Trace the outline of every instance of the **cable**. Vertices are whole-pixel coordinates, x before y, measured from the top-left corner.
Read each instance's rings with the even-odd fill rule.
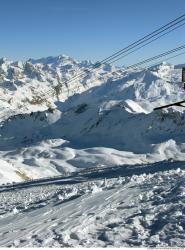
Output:
[[[133,46],[134,45],[135,47],[135,45],[143,40],[144,40],[148,37],[156,33],[170,25],[178,20],[179,20],[176,24],[174,24],[171,26],[169,27],[171,27],[179,23],[180,22],[184,21],[185,17],[185,14],[184,14],[179,17],[171,21],[165,25],[155,30],[142,38],[133,43],[122,49],[117,52],[114,53],[110,56],[106,58],[99,62],[102,63],[103,63],[103,62],[108,60],[110,58],[127,49]],[[181,19],[183,18],[183,20],[180,20]]]
[[[161,54],[155,56],[144,60],[132,65],[126,67],[124,71],[122,72],[126,72],[129,69],[137,69],[138,67],[138,66],[151,62],[149,61],[153,61],[161,57],[163,57],[170,54],[174,53],[180,50],[185,49],[185,45],[183,45],[181,46],[176,48],[165,52]],[[176,57],[180,55],[185,54],[185,52],[178,54],[168,58],[168,60]],[[48,95],[46,94],[51,94],[51,90],[48,90],[50,91],[44,93],[44,94]],[[143,70],[145,70],[147,69],[152,66],[149,66],[148,68],[143,68]],[[52,93],[53,94],[54,94],[53,90]],[[157,63],[153,64],[156,65],[156,64]],[[109,73],[112,74],[112,72]],[[97,77],[96,79],[98,79]],[[68,90],[70,90],[69,88]]]
[[[172,59],[182,55],[185,54],[185,52],[181,53],[180,53],[174,56],[166,58],[165,61],[168,61]],[[163,62],[164,60],[160,61],[159,61],[155,63],[150,65],[146,68],[144,69],[148,69],[154,66]]]
[[[156,56],[146,59],[140,62],[127,67],[126,68],[138,67],[139,66],[148,62],[152,61],[161,57],[163,57],[167,55],[183,49],[185,48],[185,45],[183,45],[181,46],[176,48],[165,52]]]
[[[155,34],[151,36],[149,35],[148,39],[147,36],[144,40],[142,39],[143,41],[140,42],[128,49],[123,51],[124,52],[116,53],[118,54],[112,57],[111,58],[111,60],[117,57],[118,56],[119,56],[124,53],[130,50],[131,49],[132,49],[145,42],[158,35],[159,35],[165,31],[182,22],[183,21],[185,21],[185,18],[183,18],[183,19],[179,21],[172,25],[171,25],[163,30],[158,32]],[[168,32],[166,33],[169,33],[175,29],[179,27],[177,27]],[[108,60],[105,61],[108,62],[110,61],[110,59]],[[162,36],[157,37],[159,38]],[[183,26],[185,24],[184,22]],[[154,40],[156,40],[155,38]]]
[[[130,54],[131,54],[136,51],[143,47],[144,47],[148,44],[149,44],[154,41],[158,39],[166,34],[167,34],[176,29],[184,25],[185,23],[184,23],[180,25],[165,33],[156,38],[149,42],[130,52],[123,56],[118,58],[119,59],[117,59],[113,61],[108,63],[112,63],[117,61],[123,58],[124,57],[125,57]],[[81,73],[73,77],[69,80],[65,82],[65,84],[73,81],[79,78],[79,77],[84,75],[85,74],[90,73],[95,69],[93,68],[91,69],[84,70],[87,71],[82,73]]]
[[[101,64],[101,63],[105,63],[107,62],[112,63],[121,59],[122,57],[112,62],[108,62],[111,60],[132,49],[145,42],[158,35],[160,35],[156,38],[149,42],[145,45],[141,46],[135,50],[125,55],[126,56],[141,48],[154,41],[178,28],[184,25],[185,23],[182,24],[166,32],[162,36],[160,34],[176,25],[185,20],[185,14],[181,16],[172,21],[158,29],[154,31],[148,35],[142,38],[128,46],[121,50],[117,52],[103,60],[93,65],[91,69],[85,70],[87,72],[81,72],[83,73],[78,74],[70,79],[71,80],[65,81],[68,83],[87,73],[88,72],[89,73],[96,68],[102,65]],[[183,20],[180,20],[181,19]],[[177,21],[178,20],[180,21]]]
[[[129,55],[138,50],[141,48],[142,48],[156,40],[171,32],[176,29],[184,25],[185,25],[185,23],[184,23],[180,25],[170,30],[171,31],[166,32],[158,37],[154,39],[153,39],[145,44],[139,47],[128,53],[123,56],[120,57],[113,61],[109,62],[111,64],[127,56],[128,55]]]

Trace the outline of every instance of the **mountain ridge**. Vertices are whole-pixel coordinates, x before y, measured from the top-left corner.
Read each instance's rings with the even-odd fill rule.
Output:
[[[2,58],[0,66],[0,91],[1,95],[0,102],[1,106],[0,119],[0,155],[5,164],[10,164],[9,169],[13,171],[9,178],[2,173],[1,183],[19,181],[24,175],[31,179],[52,176],[77,171],[90,167],[111,167],[126,163],[135,164],[148,163],[171,159],[182,160],[184,156],[184,140],[183,131],[184,109],[177,107],[153,112],[154,107],[185,99],[185,95],[181,81],[181,69],[171,64],[164,63],[148,69],[139,68],[129,69],[102,64],[100,70],[96,69],[87,75],[87,71],[91,70],[94,64],[89,61],[81,62],[66,56],[59,56],[36,59],[32,64],[31,59],[25,62],[13,62]],[[73,77],[83,71],[83,76],[73,80]]]

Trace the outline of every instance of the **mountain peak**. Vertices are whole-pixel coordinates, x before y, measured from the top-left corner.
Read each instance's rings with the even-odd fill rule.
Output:
[[[1,64],[12,62],[10,60],[5,57],[1,57],[3,58],[0,58],[0,65],[3,65]]]
[[[40,64],[38,63],[45,64],[57,64],[64,63],[64,61],[69,60],[73,61],[75,60],[70,57],[66,55],[62,54],[58,56],[50,56],[37,59],[31,59],[33,58],[28,59],[28,62],[31,62],[33,64]]]

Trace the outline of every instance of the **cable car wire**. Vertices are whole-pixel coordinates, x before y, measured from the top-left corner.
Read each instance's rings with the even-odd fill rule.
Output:
[[[121,50],[117,52],[103,60],[99,62],[94,64],[91,69],[86,69],[85,72],[80,73],[68,80],[64,82],[64,84],[68,83],[77,79],[85,74],[92,73],[90,72],[100,67],[102,63],[111,63],[115,62],[138,50],[163,36],[171,32],[184,25],[185,25],[185,22],[172,29],[171,28],[176,25],[184,21],[185,21],[185,14],[181,16],[172,21],[167,24],[156,30],[144,37],[135,42]],[[133,49],[139,45],[146,42],[147,40],[148,42],[147,43],[134,50],[130,52],[129,50]],[[126,52],[128,52],[126,55],[124,55],[118,59],[117,57]],[[150,41],[149,40],[152,38],[156,36],[156,35],[160,35]],[[111,62],[110,60],[115,59],[113,58],[117,58],[115,60]],[[160,34],[164,32],[164,31],[168,31],[161,35]]]

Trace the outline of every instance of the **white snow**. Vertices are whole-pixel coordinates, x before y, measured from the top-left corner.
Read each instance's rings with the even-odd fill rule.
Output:
[[[182,99],[185,97],[180,81],[181,73],[178,67],[164,63],[148,70],[127,70],[106,65],[97,71],[67,84],[61,83],[67,79],[73,76],[76,71],[92,68],[92,62],[79,62],[69,57],[63,55],[58,57],[51,57],[25,62],[10,62],[6,59],[2,59],[1,87],[4,92],[1,111],[0,154],[3,159],[13,164],[15,169],[20,169],[30,178],[39,178],[72,172],[82,168],[142,163],[157,161],[173,158],[177,160],[183,160],[184,155],[182,147],[183,142],[184,115],[182,107],[161,111],[151,112],[154,107]],[[175,141],[170,147],[170,153],[166,153],[166,143],[171,140]],[[54,86],[60,86],[60,90],[56,96]],[[161,148],[160,152],[156,150],[157,145]],[[63,101],[57,101],[58,97]],[[49,106],[50,110],[46,111]]]
[[[11,183],[14,182],[18,181],[17,182],[21,181],[21,178],[16,174],[15,170],[16,170],[13,165],[13,164],[10,163],[10,162],[2,160],[1,158],[0,161],[0,184],[7,183],[7,182]]]
[[[62,55],[57,57],[42,58],[37,60],[31,59],[26,62],[13,62],[4,58],[0,60],[0,186],[0,246],[42,246],[46,247],[77,246],[95,247],[150,246],[184,246],[184,180],[185,144],[185,113],[183,107],[175,107],[162,110],[153,111],[153,108],[173,102],[185,100],[185,94],[181,81],[181,66],[164,63],[152,67],[148,69],[127,69],[112,66],[107,64],[101,65],[100,69],[84,75],[80,78],[70,81],[76,74],[88,72],[93,67],[93,63],[89,61],[80,62],[68,56]],[[40,178],[47,178],[42,181],[33,181]],[[53,178],[60,175],[59,179]]]
[[[167,170],[153,174],[147,174],[135,175],[131,177],[121,177],[106,180],[106,183],[100,180],[86,181],[82,183],[70,185],[58,185],[38,187],[1,193],[0,196],[1,205],[0,210],[1,214],[0,241],[1,247],[75,247],[134,247],[184,247],[184,220],[185,174],[184,170],[175,170],[176,165],[174,162],[174,169],[169,171]]]

